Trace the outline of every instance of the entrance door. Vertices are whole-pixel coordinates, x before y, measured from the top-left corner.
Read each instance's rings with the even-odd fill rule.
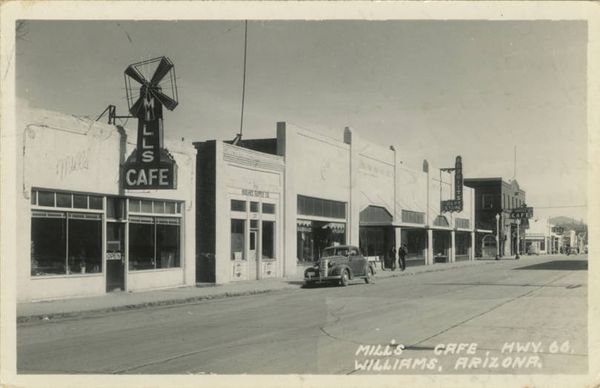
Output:
[[[258,266],[257,243],[257,230],[250,230],[249,239],[249,256],[248,260],[249,268],[249,279],[258,279]]]
[[[117,222],[108,222],[107,227],[106,265],[106,292],[117,291],[121,291],[125,289],[125,278],[124,274],[125,268],[125,243],[124,238],[125,224]]]

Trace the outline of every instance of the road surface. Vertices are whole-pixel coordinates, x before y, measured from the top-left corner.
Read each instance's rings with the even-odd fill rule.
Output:
[[[113,313],[98,317],[24,323],[18,326],[18,373],[27,374],[91,373],[98,374],[289,374],[518,374],[587,373],[587,256],[551,257],[526,257],[519,260],[505,260],[462,268],[379,280],[372,286],[356,280],[347,287],[328,287],[292,290],[203,302],[195,304]]]

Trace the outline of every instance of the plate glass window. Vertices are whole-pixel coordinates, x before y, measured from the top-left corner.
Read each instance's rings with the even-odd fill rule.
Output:
[[[244,260],[245,258],[245,220],[237,219],[231,219],[231,260]]]

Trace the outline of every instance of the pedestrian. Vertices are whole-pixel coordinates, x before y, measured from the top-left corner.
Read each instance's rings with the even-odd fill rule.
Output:
[[[399,249],[398,252],[398,264],[401,271],[404,271],[406,267],[406,256],[408,252],[407,246],[406,244],[402,244]]]
[[[388,264],[392,271],[395,271],[395,264],[396,250],[394,246],[392,246],[389,253]]]

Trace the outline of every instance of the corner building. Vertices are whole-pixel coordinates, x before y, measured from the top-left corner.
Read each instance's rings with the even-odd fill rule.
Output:
[[[117,290],[135,291],[194,285],[195,281],[195,200],[194,183],[196,150],[190,145],[182,142],[166,140],[165,146],[178,165],[176,188],[171,190],[124,190],[120,167],[135,148],[136,133],[127,129],[51,111],[29,108],[25,102],[20,102],[17,112],[16,135],[22,151],[18,153],[17,168],[18,186],[16,190],[18,218],[16,227],[19,231],[17,267],[17,301],[26,301],[98,295]]]
[[[281,121],[277,125],[277,138],[270,139],[245,140],[236,145],[217,141],[195,142],[197,151],[197,280],[221,283],[239,280],[295,276],[319,257],[325,247],[335,244],[359,245],[364,255],[383,262],[390,249],[406,242],[408,248],[408,265],[425,265],[440,261],[474,260],[474,214],[473,189],[463,188],[464,207],[461,213],[440,213],[440,200],[452,199],[454,191],[452,174],[411,169],[402,162],[401,150],[396,147],[384,147],[367,141],[348,127],[334,137],[299,127]]]

